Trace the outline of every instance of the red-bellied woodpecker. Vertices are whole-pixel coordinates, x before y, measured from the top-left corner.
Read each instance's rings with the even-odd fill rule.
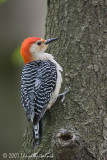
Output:
[[[27,119],[32,121],[33,123],[33,127],[35,142],[39,139],[40,142],[41,136],[41,128],[40,123],[41,125],[41,119],[44,115],[47,109],[51,108],[51,107],[56,100],[59,94],[59,91],[61,87],[62,79],[61,73],[62,69],[60,65],[55,61],[53,56],[51,54],[45,53],[43,52],[47,49],[48,44],[58,39],[59,38],[53,38],[46,40],[36,37],[31,37],[24,40],[21,47],[21,54],[24,60],[24,64],[25,64],[22,71],[21,86],[21,93],[22,103],[24,108],[26,112]]]

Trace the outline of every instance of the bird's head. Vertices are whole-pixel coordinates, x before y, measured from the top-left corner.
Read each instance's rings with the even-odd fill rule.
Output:
[[[35,60],[36,58],[34,57],[39,57],[37,56],[44,53],[44,52],[47,48],[49,43],[50,43],[58,39],[59,38],[55,38],[47,39],[47,40],[37,37],[28,37],[30,38],[26,38],[23,42],[21,48],[21,54],[24,60],[25,65],[26,64],[30,62]]]

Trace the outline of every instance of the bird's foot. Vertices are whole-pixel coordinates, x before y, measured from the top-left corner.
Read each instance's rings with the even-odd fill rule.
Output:
[[[70,88],[70,87],[66,88],[65,87],[65,91],[57,96],[59,97],[57,98],[62,97],[61,102],[63,103],[65,99],[65,95],[69,92]]]

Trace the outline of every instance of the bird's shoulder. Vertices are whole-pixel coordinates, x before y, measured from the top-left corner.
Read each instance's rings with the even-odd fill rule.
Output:
[[[39,67],[43,67],[46,66],[52,68],[50,67],[55,67],[56,69],[56,64],[49,60],[36,60],[38,61],[33,61],[29,63],[28,63],[25,65],[24,66],[22,70],[22,72],[26,70],[27,69],[39,69]]]
[[[56,65],[52,62],[49,60],[42,60],[44,61],[39,60],[38,61],[34,61],[29,63],[25,65],[24,66],[22,70],[22,79],[26,77],[24,76],[29,77],[29,75],[32,76],[36,75],[34,76],[39,76],[45,73],[50,73],[51,75],[55,73],[53,72],[56,72]]]

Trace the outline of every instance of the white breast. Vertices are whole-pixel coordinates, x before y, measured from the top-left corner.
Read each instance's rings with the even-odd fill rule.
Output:
[[[62,81],[62,77],[61,73],[62,69],[60,65],[54,60],[53,62],[55,63],[57,68],[57,77],[56,86],[54,91],[51,97],[50,102],[47,108],[50,109],[54,102],[55,104],[55,100],[56,101],[59,94],[60,89],[61,87]],[[54,62],[54,61],[55,61],[56,62]]]

